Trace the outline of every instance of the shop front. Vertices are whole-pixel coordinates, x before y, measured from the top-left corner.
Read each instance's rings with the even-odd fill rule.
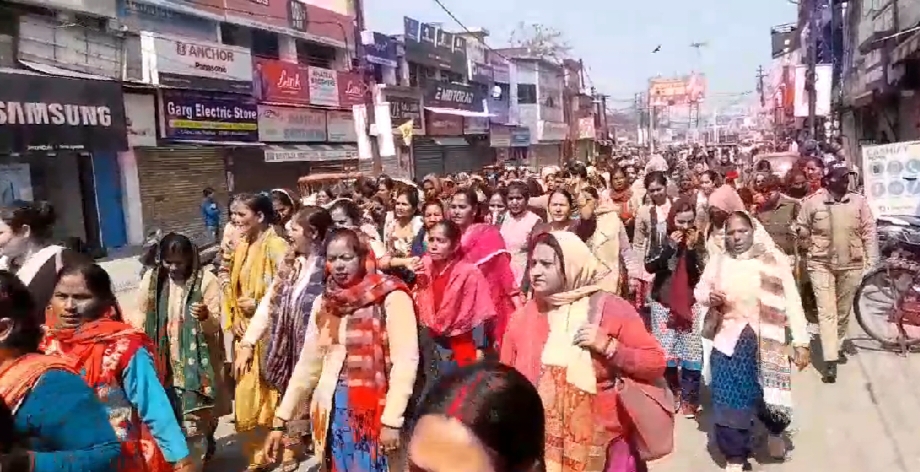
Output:
[[[489,144],[495,153],[495,159],[494,163],[497,165],[516,166],[522,166],[527,164],[528,150],[531,144],[531,137],[529,128],[516,126],[498,125],[494,123],[491,126],[489,138]]]
[[[120,182],[116,165],[113,173],[111,163],[117,163],[117,153],[127,148],[124,103],[120,84],[114,81],[54,76],[18,71],[2,71],[0,75],[0,147],[0,205],[5,206],[17,201],[47,201],[55,207],[58,216],[53,235],[58,240],[101,256],[106,237],[114,232],[124,233],[124,219],[120,215]]]
[[[256,58],[256,95],[260,102],[258,124],[260,140],[266,147],[234,157],[231,170],[237,191],[262,191],[278,188],[296,189],[298,178],[314,173],[347,171],[357,169],[357,136],[352,112],[346,110],[363,101],[363,90],[353,74],[270,59]]]
[[[423,165],[423,169],[427,165],[439,168],[443,166],[439,149],[430,150],[437,145],[426,139],[426,133],[421,102],[417,89],[405,87],[382,87],[385,102],[389,104],[389,116],[394,138],[395,156],[391,159],[382,158],[383,168],[383,173],[392,176],[398,176],[406,178],[423,178],[424,174],[417,173],[415,151],[421,149],[422,158],[439,156]]]
[[[593,117],[583,117],[578,119],[577,124],[577,135],[574,144],[574,151],[573,155],[576,160],[588,163],[593,162],[596,152],[595,143],[597,134]]]
[[[420,155],[418,147],[414,145],[417,176],[433,172],[448,174],[477,171],[494,160],[494,154],[490,152],[485,138],[488,128],[488,114],[485,110],[484,95],[480,89],[460,84],[433,82],[426,86],[424,99],[426,131],[430,139],[423,144],[427,151]],[[471,120],[469,129],[472,133],[466,133],[464,120]],[[441,163],[439,171],[436,163],[439,158]],[[440,156],[434,151],[435,147],[439,148]],[[474,134],[483,138],[472,138]],[[482,118],[486,121],[475,121]],[[427,169],[420,173],[419,169]]]
[[[531,165],[537,169],[548,166],[559,166],[562,162],[564,144],[568,134],[568,126],[564,123],[560,123],[541,120],[538,124],[537,142],[531,145],[529,154],[530,156]]]
[[[201,241],[206,239],[206,228],[201,220],[200,205],[203,189],[210,187],[216,191],[217,201],[225,206],[229,199],[229,193],[235,192],[233,175],[227,171],[235,160],[253,152],[259,152],[258,111],[254,98],[238,94],[172,89],[163,89],[158,94],[160,125],[160,146],[153,148],[135,149],[139,178],[139,183],[146,233],[154,228],[182,233]]]
[[[200,212],[203,188],[214,188],[217,201],[225,208],[234,189],[233,175],[226,170],[237,154],[245,154],[260,146],[258,130],[258,111],[253,96],[253,63],[249,49],[198,39],[142,31],[143,81],[160,88],[157,93],[157,115],[159,123],[159,138],[156,147],[134,148],[145,233],[153,229],[180,232],[201,243],[209,240]]]

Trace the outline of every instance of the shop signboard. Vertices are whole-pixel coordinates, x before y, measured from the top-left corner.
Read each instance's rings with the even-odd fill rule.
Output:
[[[568,125],[564,123],[553,122],[541,120],[539,122],[539,129],[538,141],[548,141],[552,142],[559,141],[563,141],[567,138],[568,132]]]
[[[490,139],[490,147],[503,148],[511,146],[511,130],[509,127],[501,125],[492,125],[489,131]]]
[[[141,32],[141,49],[143,64],[143,81],[155,85],[188,89],[241,93],[249,95],[252,91],[252,59],[249,49],[190,38],[166,35],[149,32]]]
[[[254,63],[253,80],[254,96],[261,102],[285,104],[306,105],[310,104],[308,70],[307,66],[292,63],[273,59],[255,58]]]
[[[326,112],[322,110],[305,108],[291,108],[263,105],[258,105],[258,116],[259,140],[265,142],[323,142],[327,140],[327,133]]]
[[[391,123],[395,128],[405,123],[409,120],[413,120],[413,134],[418,135],[424,135],[424,130],[422,116],[422,110],[420,100],[416,98],[389,96],[386,98],[390,105],[390,111]]]
[[[350,109],[355,105],[365,104],[365,92],[367,88],[360,74],[349,71],[337,71],[338,76],[337,81],[339,107],[345,109]]]
[[[242,95],[174,89],[162,89],[160,102],[161,132],[163,138],[179,141],[222,141],[259,142],[258,121],[258,109],[254,98]]]
[[[862,167],[860,175],[864,178],[866,199],[874,217],[909,215],[920,215],[920,140],[878,145],[866,145],[862,147]]]
[[[531,143],[531,136],[530,129],[525,127],[513,127],[510,131],[510,147],[529,147]]]
[[[218,30],[219,22],[188,13],[175,8],[170,8],[163,6],[162,2],[155,0],[117,0],[117,7],[118,21],[124,27],[133,32],[151,31],[214,42],[219,42]]]
[[[464,125],[463,133],[466,135],[481,135],[488,134],[489,130],[489,118],[485,117],[467,117],[463,119]]]
[[[462,136],[464,131],[463,126],[463,118],[460,116],[438,113],[426,112],[427,134],[430,136]]]
[[[362,41],[363,49],[367,62],[393,68],[397,67],[397,43],[395,39],[381,33],[369,31],[364,31],[362,34]]]
[[[121,84],[114,81],[90,80],[11,71],[0,73],[0,143],[0,153],[19,153],[35,151],[55,152],[59,151],[114,152],[128,149],[124,99]]]
[[[443,69],[466,76],[468,72],[467,57],[467,44],[465,38],[445,31],[436,25],[420,22],[412,18],[404,17],[404,36],[406,60],[423,65]]]
[[[343,111],[329,110],[327,113],[327,142],[348,142],[352,143],[358,141],[357,132],[356,134],[353,112],[349,111]]]
[[[315,105],[333,107],[339,107],[338,75],[336,71],[332,70],[315,67],[308,67],[308,73],[309,95],[310,104]]]
[[[493,81],[492,75],[493,75],[491,64],[475,63],[471,63],[471,75],[470,79],[471,81],[483,84],[491,84]]]
[[[460,84],[436,82],[430,82],[426,85],[425,94],[425,106],[435,108],[456,109],[475,112],[483,112],[484,108],[483,100],[484,96],[483,92],[478,88]]]

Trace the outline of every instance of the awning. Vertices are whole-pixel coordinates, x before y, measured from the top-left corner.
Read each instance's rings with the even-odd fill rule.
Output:
[[[459,137],[437,137],[433,139],[436,144],[440,146],[468,146],[469,142],[465,138]]]
[[[265,162],[269,163],[284,162],[320,162],[342,160],[358,159],[358,149],[356,145],[352,144],[313,144],[309,145],[267,145],[264,150]]]
[[[485,118],[495,116],[494,114],[487,112],[479,112],[460,109],[448,108],[429,107],[425,107],[425,109],[433,113],[452,115],[466,117],[478,117]]]
[[[908,39],[897,46],[892,50],[891,57],[891,63],[896,64],[907,59],[917,51],[920,47],[920,32],[914,32]]]
[[[18,62],[28,69],[40,73],[55,76],[94,80],[110,81],[114,80],[113,78],[97,75],[83,73],[45,64],[36,63],[19,59]]]

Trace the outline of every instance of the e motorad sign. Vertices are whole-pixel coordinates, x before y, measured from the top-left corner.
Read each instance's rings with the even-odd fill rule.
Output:
[[[127,134],[123,93],[120,83],[113,81],[102,81],[42,75],[23,72],[0,72],[0,154],[39,151],[55,152],[68,150],[94,152],[127,150]]]

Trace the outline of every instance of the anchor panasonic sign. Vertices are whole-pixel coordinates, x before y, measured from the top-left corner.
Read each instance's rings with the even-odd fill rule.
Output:
[[[141,46],[143,61],[143,80],[148,83],[178,88],[251,94],[252,90],[252,57],[249,49],[195,39],[170,36],[149,32],[141,32]]]
[[[119,83],[112,81],[100,81],[9,72],[0,74],[0,80],[4,85],[0,90],[0,152],[56,151],[61,150],[101,151],[120,151],[127,148],[125,112],[122,90]]]

